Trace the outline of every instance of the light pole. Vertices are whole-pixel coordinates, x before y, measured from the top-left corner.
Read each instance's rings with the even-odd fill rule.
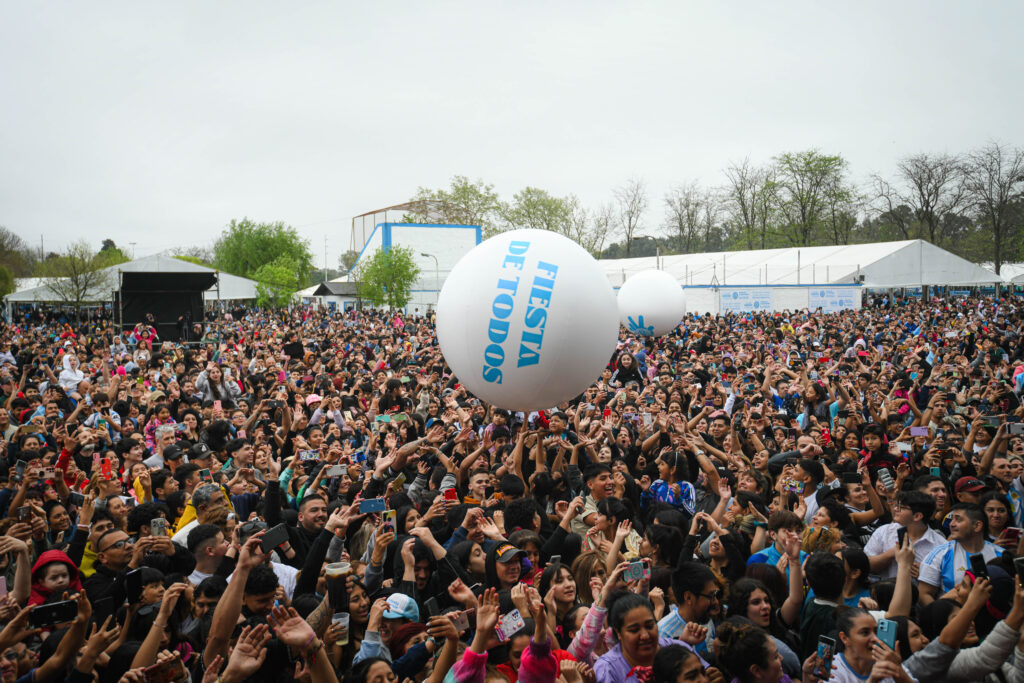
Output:
[[[435,262],[435,279],[437,291],[437,296],[439,300],[440,289],[439,272],[438,258],[435,255],[421,252],[420,256],[432,258]],[[435,308],[437,302],[435,300]]]

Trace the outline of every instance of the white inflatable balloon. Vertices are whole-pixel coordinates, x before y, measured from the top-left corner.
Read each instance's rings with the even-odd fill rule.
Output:
[[[685,312],[685,297],[679,282],[671,275],[663,271],[651,269],[640,272],[628,278],[621,287],[618,294],[618,308],[620,321],[631,333],[643,336],[660,336],[669,332],[680,322]]]
[[[504,232],[477,245],[455,265],[440,291],[437,309],[437,336],[444,358],[462,383],[477,396],[504,409],[527,411],[550,408],[577,395],[598,378],[616,348],[618,327],[614,290],[596,260],[574,241],[550,231],[529,229]]]

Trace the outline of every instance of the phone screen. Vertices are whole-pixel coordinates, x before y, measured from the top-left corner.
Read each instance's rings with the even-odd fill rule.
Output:
[[[823,680],[828,680],[832,675],[832,660],[835,650],[835,639],[825,636],[819,636],[817,650],[818,662],[812,673],[815,676]]]

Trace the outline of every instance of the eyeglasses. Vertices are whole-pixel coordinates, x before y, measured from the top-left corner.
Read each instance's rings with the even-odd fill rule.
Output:
[[[130,538],[126,538],[112,543],[99,552],[104,552],[109,550],[115,548],[119,549],[134,545],[134,540]]]
[[[698,595],[707,599],[710,601],[720,601],[722,593],[719,589],[710,593],[699,593]]]

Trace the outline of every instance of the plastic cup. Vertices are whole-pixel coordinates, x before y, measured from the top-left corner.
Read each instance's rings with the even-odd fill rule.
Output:
[[[347,562],[335,562],[327,565],[325,569],[325,576],[327,585],[330,604],[335,613],[341,613],[349,608],[347,589],[347,576],[351,571],[351,565]]]
[[[350,613],[344,612],[339,613],[335,613],[332,619],[332,623],[340,623],[343,628],[343,632],[337,642],[340,645],[347,645],[349,642]]]
[[[325,576],[328,578],[337,578],[346,576],[351,573],[351,566],[349,562],[335,562],[327,565],[325,571]]]

